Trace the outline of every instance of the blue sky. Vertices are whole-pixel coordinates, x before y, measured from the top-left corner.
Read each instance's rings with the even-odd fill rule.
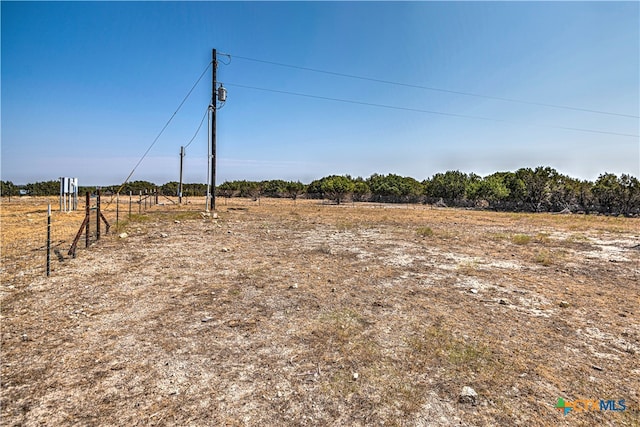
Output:
[[[2,178],[19,184],[68,176],[78,177],[81,185],[108,185],[123,182],[210,61],[212,48],[231,55],[231,61],[221,56],[217,79],[228,87],[228,100],[217,116],[218,182],[235,179],[289,179],[307,182],[333,173],[367,177],[374,173],[396,173],[421,180],[448,169],[485,174],[524,167],[549,166],[573,177],[594,180],[603,172],[640,174],[640,4],[636,2],[407,2],[283,2],[1,2],[1,130]],[[211,99],[211,75],[207,73],[131,178],[161,183],[178,180],[180,146],[190,141]],[[560,109],[345,78],[246,60],[240,56],[420,86],[629,115],[633,117]],[[185,182],[205,182],[207,174],[207,133],[206,122],[185,156]],[[243,88],[234,84],[370,103],[493,119],[484,120],[335,102]],[[562,129],[558,127],[594,130],[637,136],[627,136]]]

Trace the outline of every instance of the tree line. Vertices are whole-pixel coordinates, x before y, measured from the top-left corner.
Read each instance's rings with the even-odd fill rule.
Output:
[[[430,178],[420,182],[413,178],[392,174],[384,175],[374,174],[367,178],[336,175],[325,176],[306,185],[298,181],[271,180],[263,181],[227,181],[217,187],[217,197],[247,197],[255,199],[262,197],[329,199],[339,204],[347,201],[393,203],[424,203],[460,207],[471,207],[507,211],[544,212],[556,212],[566,210],[574,212],[634,215],[640,214],[640,180],[628,174],[617,175],[610,173],[601,174],[595,182],[577,179],[564,175],[549,167],[522,168],[514,172],[499,172],[483,177],[458,171],[438,172]],[[167,196],[177,196],[178,182],[170,182],[160,186],[147,181],[134,181],[121,186],[101,187],[102,192],[113,193],[119,190],[121,194],[157,191]],[[59,195],[59,181],[49,181],[17,186],[9,181],[2,181],[1,194],[7,196],[17,195],[20,189],[26,190],[30,195]],[[205,196],[207,185],[198,184],[183,184],[183,196]],[[96,191],[96,187],[80,187],[80,193]]]
[[[84,195],[87,191],[91,194],[95,194],[99,188],[102,194],[109,195],[118,192],[122,195],[127,195],[131,192],[133,195],[144,194],[148,194],[157,191],[161,194],[168,196],[173,196],[177,195],[179,182],[169,182],[159,186],[151,182],[136,180],[123,185],[101,186],[78,186],[78,195]],[[47,181],[31,183],[24,185],[16,185],[10,181],[0,181],[0,194],[8,197],[20,195],[21,190],[26,194],[32,196],[50,196],[59,195],[60,191],[60,180]],[[207,185],[199,183],[188,183],[183,185],[183,196],[205,196]]]

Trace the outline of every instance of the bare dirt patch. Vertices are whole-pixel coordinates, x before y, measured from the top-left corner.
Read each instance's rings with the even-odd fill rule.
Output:
[[[415,425],[639,425],[640,251],[631,248],[640,243],[638,219],[494,213],[412,206],[357,205],[331,206],[312,201],[264,200],[257,202],[234,200],[219,203],[219,218],[202,217],[196,204],[181,207],[157,206],[127,224],[125,239],[113,234],[58,265],[49,280],[41,270],[24,271],[10,254],[2,257],[2,421],[8,425]],[[562,414],[553,407],[557,399],[625,399],[629,410]],[[477,404],[459,403],[462,387],[471,386],[478,394]]]

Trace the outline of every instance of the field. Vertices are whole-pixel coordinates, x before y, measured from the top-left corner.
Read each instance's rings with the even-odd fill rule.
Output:
[[[156,206],[123,222],[87,250],[81,245],[75,260],[66,256],[70,237],[82,221],[82,213],[54,215],[57,230],[66,227],[66,236],[55,238],[62,255],[54,257],[52,275],[47,279],[43,267],[46,200],[14,200],[2,203],[1,338],[1,413],[2,425],[254,425],[345,425],[468,426],[503,425],[546,426],[640,426],[640,220],[599,216],[501,213],[420,206],[360,204],[329,205],[318,201],[264,200],[219,200],[217,218],[201,214],[204,203]],[[580,399],[624,401],[625,411],[574,409],[566,415],[554,407],[559,397],[571,402]],[[464,386],[473,388],[478,396],[460,396]]]

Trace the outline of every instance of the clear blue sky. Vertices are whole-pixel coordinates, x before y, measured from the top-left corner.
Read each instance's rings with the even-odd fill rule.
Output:
[[[210,61],[212,47],[231,55],[231,63],[219,65],[218,80],[228,86],[228,102],[218,113],[218,182],[235,179],[292,179],[307,182],[333,173],[367,177],[373,173],[394,173],[422,180],[440,171],[459,170],[483,175],[522,167],[549,166],[573,177],[594,180],[603,172],[640,174],[639,137],[558,129],[565,127],[634,135],[640,134],[640,2],[470,2],[349,3],[193,2],[1,2],[2,179],[19,184],[67,176],[78,177],[81,185],[108,185],[123,182]],[[190,142],[211,97],[211,75],[207,73],[132,178],[162,183],[178,179],[180,146]],[[627,117],[547,107],[344,78],[245,60],[241,56],[421,86],[631,115]],[[207,133],[206,122],[185,156],[185,182],[206,182]],[[232,84],[499,120],[491,121],[328,101],[242,88]]]

